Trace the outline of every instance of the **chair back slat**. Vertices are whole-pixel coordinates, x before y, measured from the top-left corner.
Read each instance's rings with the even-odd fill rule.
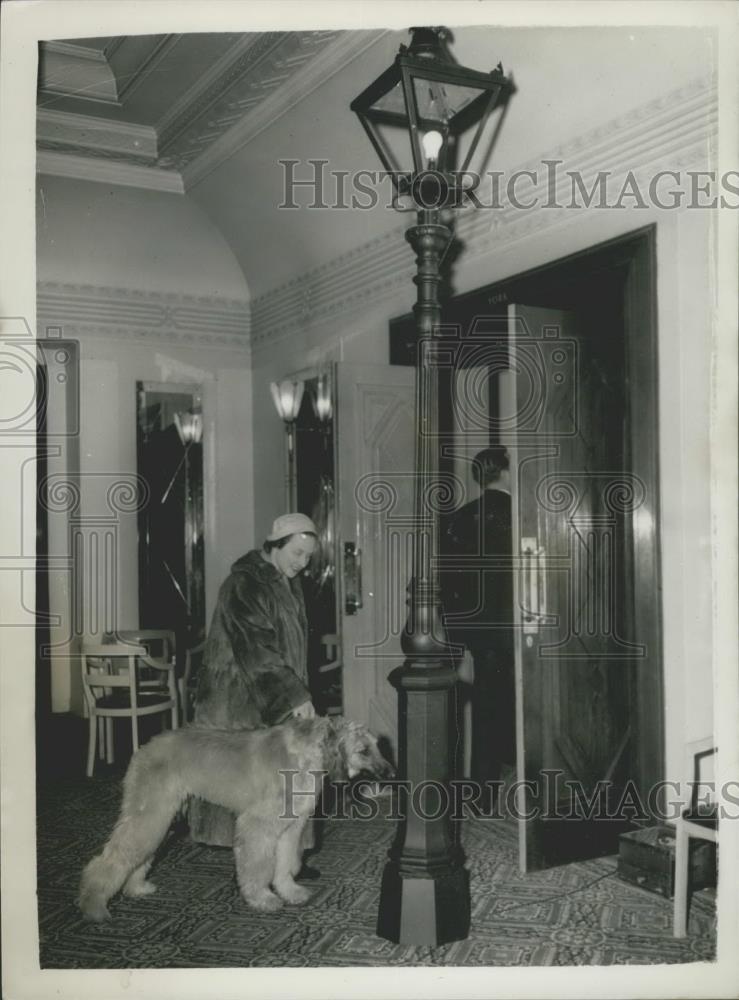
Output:
[[[110,643],[84,644],[82,651],[82,655],[108,659],[118,657],[139,656],[143,656],[147,653],[146,649],[143,645],[139,644],[116,642],[108,642]]]

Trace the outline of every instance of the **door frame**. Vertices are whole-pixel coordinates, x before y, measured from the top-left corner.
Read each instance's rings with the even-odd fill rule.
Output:
[[[626,518],[625,579],[633,582],[630,601],[625,608],[626,633],[647,647],[646,662],[634,670],[630,711],[634,731],[631,746],[630,772],[641,795],[665,778],[665,740],[661,581],[661,515],[660,510],[658,340],[656,271],[656,224],[652,224],[451,298],[444,304],[442,323],[464,324],[466,316],[488,314],[513,302],[567,309],[573,289],[604,269],[623,276],[622,307],[628,435],[624,441],[625,467],[643,481],[651,508],[642,506]],[[413,316],[406,315],[390,322],[390,363],[415,363],[415,337]],[[651,545],[641,541],[646,530],[651,531]]]

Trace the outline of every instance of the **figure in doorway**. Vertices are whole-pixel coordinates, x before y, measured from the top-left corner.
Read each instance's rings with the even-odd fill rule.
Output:
[[[495,446],[479,452],[474,458],[473,475],[481,490],[480,496],[451,514],[442,527],[441,550],[443,555],[468,557],[477,563],[468,569],[455,569],[442,572],[444,603],[450,641],[465,645],[471,654],[474,667],[472,703],[471,778],[486,789],[486,782],[500,780],[502,767],[515,764],[515,709],[511,508],[509,457],[505,447]],[[480,802],[487,808],[492,801],[489,789]]]

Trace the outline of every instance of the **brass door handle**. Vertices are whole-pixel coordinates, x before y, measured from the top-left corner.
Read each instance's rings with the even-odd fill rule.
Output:
[[[547,592],[546,549],[538,544],[538,539],[531,537],[521,537],[522,566],[521,571],[522,590],[521,595],[521,610],[524,635],[537,634],[547,615]]]
[[[361,551],[354,542],[344,542],[344,579],[345,611],[347,615],[354,615],[363,606],[362,597]]]
[[[521,537],[521,548],[522,561],[521,570],[521,610],[524,635],[536,634],[538,627],[535,602],[538,602],[538,592],[536,576],[536,561],[537,539],[529,537]]]

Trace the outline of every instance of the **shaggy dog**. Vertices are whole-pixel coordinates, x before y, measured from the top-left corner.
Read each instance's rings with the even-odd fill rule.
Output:
[[[391,777],[394,771],[380,753],[375,739],[363,725],[341,719],[316,718],[309,720],[294,720],[275,727],[250,730],[180,729],[160,734],[134,754],[125,777],[123,800],[119,819],[104,849],[83,870],[78,904],[85,917],[98,922],[110,917],[106,903],[122,886],[125,896],[143,896],[156,891],[146,877],[152,858],[184,800],[192,795],[231,810],[237,815],[234,850],[237,878],[241,893],[249,906],[262,911],[276,911],[285,903],[305,903],[312,893],[293,880],[301,865],[300,841],[303,828],[316,809],[321,790],[322,773],[335,782],[363,775],[375,779]]]

